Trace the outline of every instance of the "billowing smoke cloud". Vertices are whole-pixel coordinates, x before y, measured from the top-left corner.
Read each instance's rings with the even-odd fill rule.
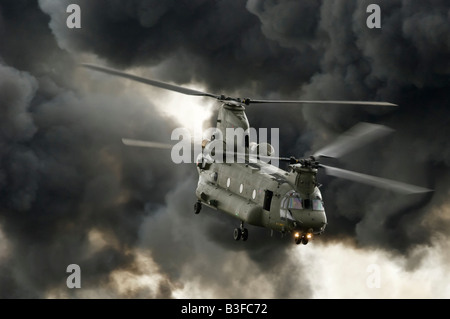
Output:
[[[114,86],[97,82],[91,78],[84,85],[69,55],[59,50],[47,26],[49,19],[39,9],[37,3],[10,1],[1,5],[5,48],[2,52],[3,63],[0,67],[0,98],[1,102],[0,131],[0,205],[2,230],[7,240],[7,253],[1,265],[0,293],[1,297],[45,297],[50,290],[65,285],[66,267],[73,263],[78,263],[83,271],[83,282],[87,287],[107,281],[111,271],[129,268],[134,262],[133,248],[138,238],[137,231],[144,217],[154,212],[149,207],[163,204],[162,197],[178,179],[171,171],[172,166],[155,155],[126,151],[121,143],[121,137],[139,135],[161,139],[161,132],[170,132],[174,123],[160,115],[146,98],[134,91],[116,87],[114,96],[109,90]],[[106,243],[94,251],[96,232],[102,234]],[[28,44],[8,37],[23,35],[22,39],[30,39]],[[27,55],[31,49],[36,55]],[[47,46],[39,46],[42,40]]]
[[[308,263],[293,257],[297,249],[312,248],[318,242],[335,243],[367,252],[373,247],[408,262],[398,266],[408,271],[418,268],[429,254],[418,253],[437,238],[448,241],[448,168],[450,161],[448,98],[450,63],[450,5],[444,1],[376,1],[382,9],[382,29],[367,29],[366,22],[368,1],[143,1],[3,1],[0,5],[0,221],[0,297],[173,297],[190,295],[197,297],[320,297],[308,275]],[[266,230],[251,228],[249,241],[244,244],[232,241],[231,232],[237,221],[207,209],[198,216],[192,214],[196,179],[194,167],[173,165],[163,152],[124,148],[119,139],[124,136],[166,142],[177,122],[161,114],[138,85],[77,69],[75,65],[88,59],[119,68],[133,68],[145,73],[151,68],[153,78],[183,84],[193,83],[205,87],[207,91],[244,97],[384,100],[400,104],[396,110],[347,107],[279,106],[249,107],[247,111],[252,127],[280,127],[282,155],[302,155],[322,146],[359,121],[383,123],[397,130],[394,134],[350,154],[334,164],[362,172],[435,188],[435,193],[422,196],[403,196],[320,175],[329,222],[326,234],[308,247],[293,247],[290,238],[269,237]],[[65,288],[66,266],[75,262],[81,266],[83,289],[74,291]],[[78,3],[82,11],[82,29],[68,29],[66,23],[68,3]],[[327,246],[317,244],[317,251],[329,254]],[[305,252],[299,257],[322,258]]]

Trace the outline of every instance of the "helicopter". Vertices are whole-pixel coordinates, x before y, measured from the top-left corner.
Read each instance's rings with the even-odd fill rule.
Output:
[[[251,129],[245,111],[246,107],[253,104],[329,104],[342,105],[397,106],[396,104],[385,102],[354,101],[280,100],[258,100],[247,98],[243,99],[208,93],[146,78],[105,67],[84,63],[82,67],[139,82],[163,89],[187,95],[213,98],[219,102],[216,130],[222,134],[214,134],[209,138],[202,140],[201,146],[202,152],[198,154],[196,166],[199,177],[195,193],[197,198],[193,208],[194,214],[199,214],[203,205],[225,213],[237,219],[241,223],[233,231],[234,240],[248,241],[249,232],[245,224],[262,227],[285,234],[292,233],[295,244],[306,244],[314,237],[323,233],[327,225],[327,219],[324,202],[317,178],[318,169],[323,169],[327,175],[341,178],[405,194],[430,193],[430,189],[392,180],[351,171],[327,165],[321,164],[319,158],[338,158],[355,148],[388,134],[394,130],[382,125],[367,123],[359,123],[329,145],[322,148],[306,158],[286,157],[279,157],[274,154],[274,148],[268,143],[257,144],[250,141],[249,134],[229,138],[229,129],[241,128],[245,133]],[[123,138],[122,142],[128,146],[168,149],[173,148],[171,144]],[[288,171],[272,165],[275,160],[288,163]],[[235,142],[230,151],[228,144]],[[241,157],[242,161],[236,161],[236,157]]]

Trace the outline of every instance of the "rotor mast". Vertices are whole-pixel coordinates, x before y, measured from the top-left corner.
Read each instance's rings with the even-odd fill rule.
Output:
[[[318,185],[317,180],[317,175],[319,164],[312,155],[310,158],[298,160],[298,161],[293,159],[292,161],[298,162],[290,165],[290,166],[295,173],[296,173],[295,186],[298,192],[307,196],[311,195],[314,191],[316,186]]]
[[[216,125],[218,129],[221,133],[225,144],[227,141],[227,129],[232,129],[234,133],[236,129],[242,130],[245,134],[234,134],[234,145],[236,146],[241,145],[248,149],[249,143],[248,131],[250,127],[248,119],[245,112],[245,107],[242,105],[231,105],[223,102],[219,108]]]

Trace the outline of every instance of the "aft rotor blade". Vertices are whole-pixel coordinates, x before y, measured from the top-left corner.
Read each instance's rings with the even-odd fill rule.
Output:
[[[203,152],[206,156],[207,155],[214,152],[214,156],[225,156],[229,155],[238,157],[246,159],[250,161],[251,160],[264,160],[269,161],[273,160],[284,161],[291,161],[291,158],[282,157],[267,155],[262,155],[255,153],[242,153],[233,151],[221,150],[217,150],[208,149],[204,149]]]
[[[250,104],[277,103],[278,104],[328,104],[351,105],[357,105],[378,106],[397,106],[399,105],[387,102],[358,101],[345,101],[311,100],[255,100],[251,99],[247,102]]]
[[[319,166],[325,169],[328,175],[342,178],[366,184],[372,186],[378,187],[405,194],[411,194],[431,192],[432,190],[425,188],[392,180],[382,178],[364,174],[329,166],[321,165]]]
[[[171,144],[148,141],[130,139],[122,138],[123,145],[124,144],[128,146],[143,147],[149,148],[166,149],[170,149],[174,146]]]
[[[175,85],[153,80],[134,75],[113,69],[98,66],[91,64],[83,63],[82,66],[93,70],[113,75],[121,77],[146,84],[156,87],[188,95],[197,96],[201,96],[212,97],[218,99],[220,98],[220,96],[212,94],[191,89]]]
[[[232,151],[223,151],[219,153],[221,153],[225,155],[230,155],[242,157],[244,158],[248,158],[248,160],[257,160],[276,161],[291,161],[291,158],[274,156],[272,155],[264,155],[251,152],[249,153],[240,153]]]
[[[356,125],[340,136],[332,143],[322,148],[314,153],[314,157],[324,156],[325,157],[338,158],[351,151],[365,144],[367,144],[375,140],[393,132],[395,130],[382,125],[361,122]]]

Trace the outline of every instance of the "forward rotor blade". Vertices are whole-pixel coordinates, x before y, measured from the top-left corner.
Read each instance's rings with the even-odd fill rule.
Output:
[[[289,104],[334,104],[353,105],[357,105],[380,106],[397,106],[399,105],[391,103],[386,102],[382,102],[360,101],[333,101],[311,100],[256,100],[250,99],[248,104],[261,104],[266,103]]]
[[[128,146],[149,148],[160,149],[171,149],[174,145],[166,143],[155,142],[149,141],[122,138],[122,143]],[[267,160],[272,160],[289,161],[291,158],[287,158],[272,156],[268,156],[252,154],[244,153],[238,153],[233,151],[231,152],[224,150],[220,151],[214,151],[215,156],[224,156],[229,155],[238,156],[244,158],[248,158],[248,160],[252,159]],[[208,155],[211,150],[202,150],[204,155]]]
[[[361,122],[356,125],[346,132],[340,136],[332,143],[315,152],[313,156],[317,157],[321,156],[334,158],[338,158],[347,153],[363,145],[371,142],[378,138],[380,138],[394,131],[394,130],[385,126],[381,125],[374,124]]]
[[[220,96],[212,94],[191,89],[175,85],[153,80],[141,77],[120,71],[91,64],[83,63],[82,66],[86,68],[105,73],[121,77],[153,86],[156,87],[188,95],[197,96],[201,96],[212,97],[218,99],[220,98]]]
[[[405,194],[411,194],[431,192],[432,190],[425,188],[392,180],[382,178],[364,174],[324,165],[320,165],[320,167],[325,168],[327,174],[333,176],[342,178],[366,184],[372,186],[378,187],[386,189]]]
[[[164,149],[170,149],[174,146],[173,145],[164,143],[155,142],[139,140],[130,139],[122,138],[123,145],[124,144],[128,146],[143,147],[151,148]]]

